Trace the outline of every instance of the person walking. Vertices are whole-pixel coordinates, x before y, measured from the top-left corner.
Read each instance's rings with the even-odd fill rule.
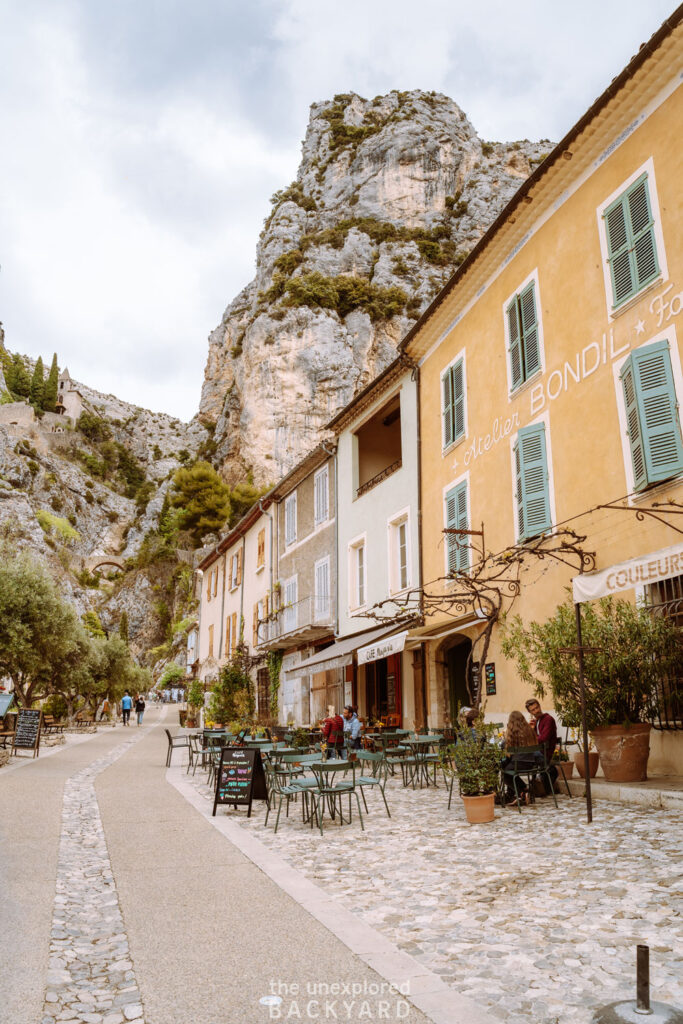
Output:
[[[135,708],[137,719],[137,726],[142,725],[145,708],[146,706],[145,701],[142,695],[138,693],[135,703]]]
[[[133,705],[133,701],[127,689],[121,701],[121,706],[123,725],[126,726],[130,724],[129,721],[131,712]]]

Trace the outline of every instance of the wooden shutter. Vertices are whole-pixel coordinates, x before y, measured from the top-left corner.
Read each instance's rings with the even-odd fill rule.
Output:
[[[679,411],[673,379],[668,341],[664,340],[635,350],[629,358],[622,373],[629,435],[634,468],[634,482],[636,489],[670,478],[683,472],[683,444],[681,438]]]
[[[443,409],[442,413],[443,421],[443,446],[448,447],[454,440],[453,394],[453,383],[450,368],[445,371],[443,378]]]
[[[613,291],[613,305],[618,306],[659,274],[654,233],[654,227],[646,175],[644,175],[610,206],[604,215],[609,261]]]
[[[535,283],[532,281],[519,296],[519,306],[521,317],[523,348],[523,376],[525,381],[540,368],[540,349],[537,314],[535,298]]]
[[[214,571],[214,581],[213,594],[214,598],[217,594],[218,584],[218,569],[217,567]]]
[[[545,438],[545,428],[543,424],[537,424],[520,429],[515,447],[517,482],[518,521],[519,539],[524,540],[537,536],[551,528],[551,521],[548,482],[548,473]]]
[[[506,310],[508,321],[511,385],[513,391],[524,382],[524,372],[522,354],[522,342],[517,297],[516,295]]]
[[[226,631],[225,648],[224,653],[226,657],[229,657],[231,652],[231,622],[229,614],[226,618]]]
[[[209,624],[208,631],[208,643],[209,647],[208,656],[213,658],[214,636],[214,626]]]
[[[265,565],[265,529],[262,529],[257,536],[257,569]]]
[[[259,616],[258,601],[253,608],[253,647],[257,646],[258,642],[258,624]]]
[[[232,613],[232,651],[234,651],[237,646],[238,641],[237,624],[237,613]]]
[[[463,481],[447,493],[445,501],[446,507],[446,527],[450,529],[468,529],[467,502],[467,481]],[[467,537],[455,534],[447,534],[448,570],[449,574],[461,571],[466,571],[469,567],[469,543]]]
[[[240,548],[237,554],[237,572],[236,585],[239,586],[242,581],[242,570],[243,552],[241,548]]]

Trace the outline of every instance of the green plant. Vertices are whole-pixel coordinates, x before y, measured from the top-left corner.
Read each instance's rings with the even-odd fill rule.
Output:
[[[203,685],[199,680],[195,678],[191,682],[187,691],[187,704],[198,709],[204,706],[204,690]]]
[[[310,743],[310,735],[308,730],[301,727],[299,727],[292,733],[291,746],[297,750],[309,748]]]
[[[181,666],[175,662],[169,662],[166,666],[157,684],[160,689],[176,686],[185,679],[185,672]]]
[[[473,796],[484,795],[497,792],[501,758],[501,752],[497,745],[490,741],[490,728],[482,725],[460,737],[452,752],[455,767],[457,771],[460,791],[463,796]]]
[[[657,712],[658,694],[671,678],[679,677],[683,668],[679,631],[671,620],[653,616],[648,610],[623,600],[609,597],[582,606],[582,637],[584,645],[594,650],[587,652],[584,659],[587,722],[589,728],[650,721]],[[574,604],[569,599],[544,623],[532,622],[525,626],[518,616],[504,624],[502,647],[505,656],[515,661],[521,678],[542,698],[550,690],[555,708],[566,725],[577,729],[581,720],[580,698],[577,659],[563,652],[577,644]]]
[[[47,534],[55,533],[66,543],[80,540],[80,534],[71,524],[66,518],[59,517],[48,511],[41,509],[36,514],[36,518],[43,531]]]
[[[270,650],[267,655],[267,667],[269,676],[270,688],[270,714],[276,721],[278,717],[279,703],[280,674],[283,657],[283,650]]]
[[[210,715],[214,721],[225,722],[239,721],[245,723],[253,719],[254,711],[254,703],[249,672],[250,658],[246,645],[239,642],[230,659],[222,668],[212,691],[209,706]]]

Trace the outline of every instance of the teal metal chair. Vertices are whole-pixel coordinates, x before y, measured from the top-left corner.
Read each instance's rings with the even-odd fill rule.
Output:
[[[385,757],[380,753],[373,753],[366,751],[357,751],[357,761],[360,767],[361,774],[355,783],[360,790],[366,812],[369,812],[365,797],[364,788],[378,788],[383,799],[388,817],[391,817],[385,794],[385,789],[388,779],[389,769]]]
[[[326,805],[332,821],[339,813],[340,825],[344,825],[343,798],[348,797],[348,822],[352,821],[352,797],[355,796],[361,827],[364,831],[364,826],[358,790],[356,786],[356,762],[334,760],[332,761],[320,761],[311,765],[317,781],[317,789],[308,791],[314,803],[313,811],[322,836],[323,833],[323,816]],[[352,778],[347,778],[350,772]]]
[[[507,753],[510,759],[507,765],[501,768],[501,804],[505,807],[505,784],[510,785],[513,789],[518,810],[521,815],[521,791],[518,783],[520,779],[525,779],[531,802],[534,803],[534,791],[533,784],[536,778],[546,776],[556,809],[558,806],[552,780],[547,763],[540,746],[521,747]]]

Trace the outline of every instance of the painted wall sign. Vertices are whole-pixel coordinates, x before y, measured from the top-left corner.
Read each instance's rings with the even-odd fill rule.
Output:
[[[515,412],[506,418],[497,417],[494,421],[488,434],[477,436],[466,450],[463,458],[464,466],[468,465],[508,436],[520,426],[519,413]],[[458,461],[456,457],[453,461],[453,470],[457,469]]]
[[[573,578],[573,598],[575,603],[592,600],[604,596],[621,592],[683,574],[683,543],[659,551],[628,560],[596,573],[581,574]]]

